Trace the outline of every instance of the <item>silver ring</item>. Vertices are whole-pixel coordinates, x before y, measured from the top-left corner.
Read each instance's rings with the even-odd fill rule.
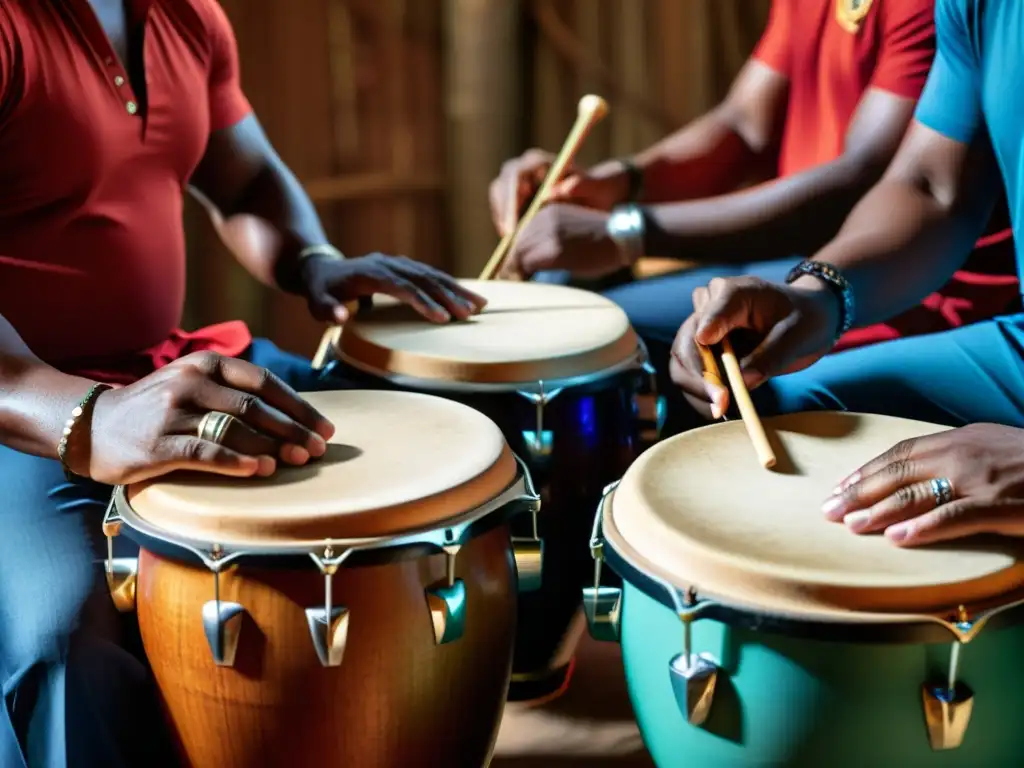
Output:
[[[935,501],[936,507],[940,507],[953,501],[953,491],[951,483],[948,478],[943,477],[931,479],[930,485]]]
[[[197,434],[200,439],[217,444],[221,443],[233,419],[231,415],[222,412],[212,411],[203,416],[197,428]]]

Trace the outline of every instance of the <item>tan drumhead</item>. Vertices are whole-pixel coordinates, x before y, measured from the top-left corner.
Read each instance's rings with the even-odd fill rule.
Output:
[[[717,424],[674,437],[647,451],[627,472],[612,499],[606,532],[612,545],[641,567],[684,590],[689,587],[731,603],[781,613],[838,618],[841,613],[928,613],[989,600],[1024,585],[1020,544],[1009,541],[969,541],[918,549],[900,549],[880,535],[858,536],[824,517],[820,508],[839,480],[903,439],[939,432],[946,428],[892,417],[834,413],[806,413],[765,420],[766,431],[776,440],[779,462],[774,472],[760,467],[741,421]]]
[[[334,423],[337,430],[325,457],[302,468],[283,468],[268,479],[229,479],[186,473],[129,488],[128,498],[134,511],[147,522],[177,536],[218,543],[289,543],[384,536],[438,525],[490,502],[516,479],[517,465],[498,427],[480,412],[447,399],[412,393],[355,390],[303,395]]]
[[[638,342],[623,310],[609,300],[591,292],[556,285],[503,281],[463,281],[468,288],[488,298],[488,304],[481,314],[466,321],[440,325],[430,324],[411,309],[385,297],[375,297],[375,306],[344,324],[339,343],[338,356],[358,367],[383,376],[400,376],[426,380],[489,384],[522,383],[563,380],[593,374],[623,364],[635,355]]]

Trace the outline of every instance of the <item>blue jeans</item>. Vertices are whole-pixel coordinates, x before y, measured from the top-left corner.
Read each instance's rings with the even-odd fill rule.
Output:
[[[174,750],[163,729],[162,717],[142,654],[129,652],[134,628],[114,612],[97,561],[106,554],[99,526],[112,489],[90,482],[67,483],[58,463],[0,447],[0,529],[0,675],[3,696],[0,700],[0,768],[159,768],[173,764]],[[282,377],[300,392],[326,388],[307,360],[285,353],[266,340],[256,340],[244,357]],[[116,541],[123,554],[132,554],[131,542],[120,536]],[[335,380],[329,388],[344,386]]]

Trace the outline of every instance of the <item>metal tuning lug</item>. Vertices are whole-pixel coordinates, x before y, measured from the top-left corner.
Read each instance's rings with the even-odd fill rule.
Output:
[[[683,598],[679,613],[684,629],[683,652],[672,658],[669,663],[669,673],[674,695],[680,711],[691,725],[702,726],[709,715],[714,698],[719,670],[717,662],[708,654],[695,655],[692,650],[692,627],[693,615],[690,610],[696,602],[694,593],[691,589]]]
[[[540,589],[543,579],[543,559],[544,551],[543,542],[539,534],[538,509],[534,508],[531,512],[532,536],[528,537],[512,537],[512,544],[518,579],[518,592],[533,592]]]
[[[550,392],[545,391],[543,381],[537,383],[537,392],[522,391],[518,393],[530,402],[535,408],[535,421],[534,430],[522,430],[523,442],[533,461],[539,464],[550,458],[553,451],[554,433],[545,429],[545,420],[544,415],[546,405],[560,393],[563,389],[557,389]]]
[[[446,579],[442,583],[426,589],[426,597],[431,619],[436,644],[441,645],[453,642],[461,638],[464,634],[466,617],[466,588],[463,580],[455,577],[456,555],[461,547],[453,545],[444,548],[446,560]]]
[[[658,394],[657,372],[654,366],[650,363],[646,349],[642,347],[638,352],[637,361],[640,367],[640,371],[646,379],[646,385],[645,389],[635,394],[632,401],[634,415],[638,422],[641,441],[648,445],[659,441],[667,418],[667,400]]]
[[[620,638],[620,616],[622,596],[622,590],[614,587],[588,587],[583,589],[583,606],[587,622],[589,633],[593,639],[604,642],[618,642]]]
[[[593,639],[604,642],[618,642],[620,638],[620,620],[622,593],[621,588],[600,586],[604,559],[603,520],[608,501],[618,484],[617,482],[605,488],[595,516],[590,543],[590,549],[594,564],[594,578],[593,587],[583,588],[583,607],[589,633]]]
[[[311,556],[320,569],[325,581],[325,599],[323,607],[307,608],[305,612],[314,649],[321,664],[325,667],[336,667],[341,665],[346,645],[349,626],[349,612],[347,608],[334,605],[332,589],[334,575],[347,555],[347,551],[336,557],[329,543],[325,549],[323,557]]]
[[[719,668],[714,659],[704,653],[695,657],[684,652],[673,657],[669,664],[670,679],[678,707],[691,725],[700,726],[706,721],[713,702]]]
[[[202,608],[202,620],[204,632],[215,664],[222,667],[233,667],[239,643],[245,612],[244,607],[239,603],[220,600],[220,572],[217,562],[220,558],[220,550],[215,548],[210,558],[214,565],[214,599],[206,602]]]
[[[120,613],[130,613],[135,611],[138,570],[138,559],[134,557],[122,558],[114,558],[113,539],[120,535],[123,521],[116,511],[115,502],[112,497],[105,514],[102,526],[107,545],[107,554],[104,564],[105,577],[113,604]]]
[[[930,745],[933,750],[942,751],[960,748],[972,715],[974,699],[973,691],[965,684],[958,681],[959,664],[963,643],[959,638],[951,644],[949,668],[946,679],[923,684],[921,690],[923,707]],[[958,613],[957,628],[969,634],[972,624],[962,605]]]

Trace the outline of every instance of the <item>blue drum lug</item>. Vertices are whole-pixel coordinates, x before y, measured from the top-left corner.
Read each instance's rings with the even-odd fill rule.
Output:
[[[436,644],[443,645],[459,640],[464,634],[466,619],[466,589],[464,581],[455,577],[456,556],[460,548],[457,544],[444,547],[446,562],[446,576],[444,582],[426,590],[426,597]]]
[[[715,660],[707,654],[695,656],[685,651],[672,658],[669,664],[669,671],[673,692],[680,711],[691,725],[700,726],[706,721],[714,699],[719,668]]]

